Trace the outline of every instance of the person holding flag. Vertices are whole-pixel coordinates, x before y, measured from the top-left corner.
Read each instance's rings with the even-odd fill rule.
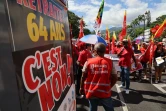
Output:
[[[131,59],[132,57],[135,63],[135,67],[137,67],[136,59],[135,59],[133,50],[132,49],[129,45],[128,41],[127,39],[123,39],[122,44],[123,42],[123,47],[119,49],[118,53],[117,54],[119,58],[119,65],[121,69],[121,80],[122,84],[118,87],[125,87],[126,84],[126,94],[129,94],[130,80],[129,76],[130,76],[131,63]]]

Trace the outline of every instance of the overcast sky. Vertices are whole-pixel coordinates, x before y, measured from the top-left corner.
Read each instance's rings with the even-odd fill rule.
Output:
[[[143,14],[150,9],[152,21],[153,21],[157,18],[156,17],[166,14],[166,0],[105,0],[105,5],[103,14],[102,23],[101,29],[105,29],[106,26],[111,27],[117,27],[122,26],[124,13],[124,10],[127,10],[127,24],[130,24],[132,20],[136,18],[139,15]],[[73,12],[80,17],[84,16],[84,20],[88,26],[88,28],[92,30],[94,28],[92,28],[96,17],[102,0],[68,0],[69,6],[69,10]]]

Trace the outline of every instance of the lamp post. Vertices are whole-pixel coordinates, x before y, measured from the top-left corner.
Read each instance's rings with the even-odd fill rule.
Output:
[[[144,26],[143,37],[143,41],[144,43],[145,35],[145,27],[146,29],[145,23],[147,19],[148,21],[149,16],[148,16],[150,12],[151,11],[146,11],[145,14],[141,15],[143,16]]]

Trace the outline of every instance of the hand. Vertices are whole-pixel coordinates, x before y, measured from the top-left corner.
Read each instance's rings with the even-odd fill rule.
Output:
[[[82,88],[80,88],[79,93],[82,95],[86,94],[84,93],[84,89]]]

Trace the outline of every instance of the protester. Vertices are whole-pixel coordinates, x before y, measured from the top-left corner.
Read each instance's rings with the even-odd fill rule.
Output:
[[[116,55],[118,51],[122,46],[122,42],[118,41],[116,44],[116,47],[114,51],[115,51],[115,53]]]
[[[147,79],[147,59],[146,61],[143,57],[141,60],[141,63],[143,67],[144,75],[144,79]],[[142,54],[145,54],[145,52],[147,48],[147,44],[144,42],[143,42],[141,47],[140,50]]]
[[[158,64],[157,65],[156,60],[154,60],[155,62],[154,61],[155,69],[155,83],[158,84],[156,83],[161,82],[161,78],[163,69],[164,69],[164,64],[165,66],[164,62],[160,64]],[[154,55],[154,59],[156,59],[158,57],[165,57],[166,56],[166,52],[164,48],[163,49],[163,45],[162,42],[159,42],[155,51]]]
[[[123,39],[123,47],[119,49],[118,54],[117,54],[119,58],[119,65],[121,68],[121,78],[122,84],[118,87],[125,87],[126,84],[126,94],[129,94],[130,80],[129,76],[130,76],[131,60],[132,57],[135,63],[135,68],[136,66],[136,60],[134,56],[134,54],[132,48],[128,46],[129,44],[128,45],[128,41],[127,39]]]
[[[92,56],[91,52],[90,54],[91,46],[90,44],[86,44],[86,49],[82,50],[79,54],[79,56],[77,62],[78,66],[77,77],[77,86],[76,91],[78,92],[76,92],[78,96],[76,96],[81,98],[82,96],[79,95],[80,83],[81,78],[82,74],[82,69],[84,64],[87,60],[87,59],[92,57]]]
[[[137,43],[133,44],[134,54],[136,56],[140,56],[141,55],[141,51],[139,50],[138,49],[138,45],[140,44],[135,44]],[[137,77],[136,72],[137,71],[133,72],[134,76],[134,81],[136,76],[139,80],[140,83],[142,79],[142,69],[141,69],[137,72],[139,72],[139,75]]]
[[[115,84],[117,80],[117,76],[114,70],[113,66],[113,62],[109,59],[104,57],[104,55],[106,48],[104,44],[102,43],[97,43],[94,48],[96,55],[96,57],[94,58],[88,59],[86,63],[84,65],[82,72],[83,72],[81,81],[80,90],[80,94],[85,94],[87,99],[88,99],[90,107],[90,111],[97,111],[97,107],[99,103],[101,103],[106,111],[114,111],[112,103],[111,93],[111,89]]]

